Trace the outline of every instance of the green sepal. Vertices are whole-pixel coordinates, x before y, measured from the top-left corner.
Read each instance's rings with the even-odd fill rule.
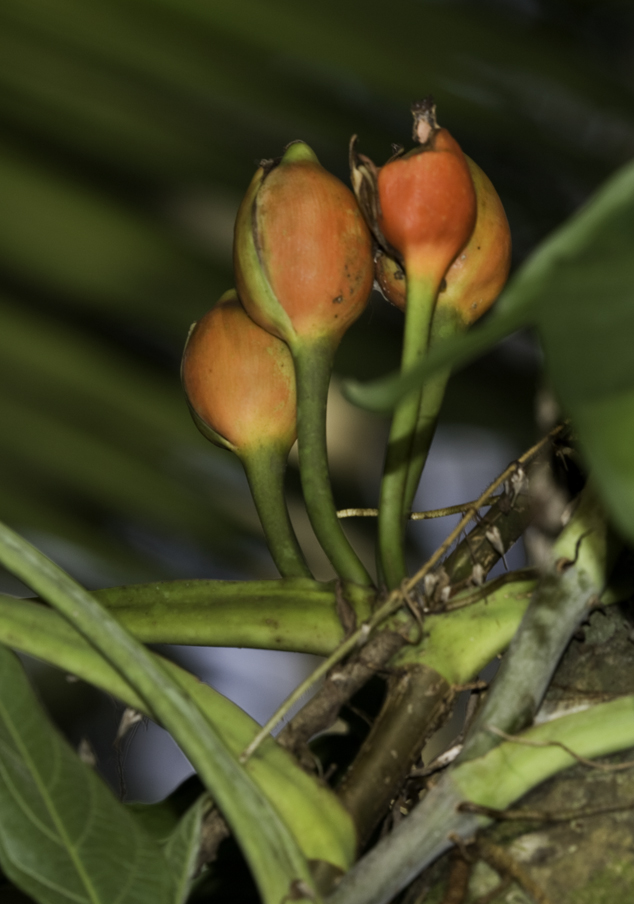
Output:
[[[193,420],[197,428],[204,437],[215,445],[237,454],[238,450],[234,445],[211,427],[199,416],[187,399],[188,407]]]
[[[238,295],[250,316],[265,329],[290,343],[296,335],[290,319],[278,300],[266,276],[265,267],[260,257],[257,241],[257,196],[268,171],[264,167],[260,167],[254,176],[240,206],[236,219],[234,234],[234,269]]]

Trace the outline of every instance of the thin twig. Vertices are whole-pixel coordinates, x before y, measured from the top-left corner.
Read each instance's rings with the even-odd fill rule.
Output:
[[[364,623],[355,631],[297,687],[281,705],[256,735],[240,756],[239,762],[243,764],[248,760],[279,723],[300,700],[339,662],[356,648],[365,644],[376,627],[402,607],[408,593],[429,573],[450,547],[476,513],[494,493],[515,471],[538,453],[555,436],[567,426],[563,424],[555,428],[545,437],[528,450],[517,460],[511,463],[470,506],[456,527],[430,558],[413,577],[408,579],[398,588],[392,591],[382,605],[377,608],[369,620]]]
[[[408,514],[408,519],[413,521],[434,519],[444,517],[451,515],[463,513],[474,505],[474,501],[426,511],[414,512]],[[337,517],[340,519],[354,517],[378,517],[378,508],[348,508],[337,511]],[[492,496],[483,502],[480,507],[492,505],[502,497],[500,494],[496,496]]]
[[[464,904],[468,890],[473,864],[472,859],[466,860],[457,849],[452,858],[452,862],[445,894],[442,900],[441,904]]]
[[[488,726],[487,730],[491,733],[496,735],[504,740],[525,746],[537,748],[544,748],[556,746],[560,748],[578,762],[588,767],[599,771],[612,772],[623,771],[634,767],[634,761],[628,761],[624,763],[614,764],[604,764],[582,757],[562,742],[554,740],[548,741],[535,741],[523,738],[521,736],[511,735],[494,726]]]

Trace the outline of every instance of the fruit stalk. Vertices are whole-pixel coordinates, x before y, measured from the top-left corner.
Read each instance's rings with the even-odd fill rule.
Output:
[[[363,585],[372,585],[372,580],[347,538],[337,515],[329,477],[326,438],[326,409],[328,388],[335,350],[330,339],[326,337],[319,341],[301,344],[301,352],[294,354],[296,371],[298,419],[297,423],[300,472],[305,502],[311,523],[322,547],[341,578]]]
[[[284,477],[286,469],[287,451],[275,445],[264,445],[253,449],[248,449],[240,456],[271,555],[280,574],[283,578],[312,577],[291,523],[284,495]]]
[[[380,491],[378,525],[379,560],[382,575],[390,590],[399,585],[406,575],[404,547],[406,501],[405,496],[409,470],[414,450],[414,439],[421,407],[422,391],[415,391],[404,397],[395,410],[390,431],[383,477]],[[408,283],[408,300],[401,368],[403,374],[421,360],[427,349],[435,298],[439,287],[433,281],[410,279]]]

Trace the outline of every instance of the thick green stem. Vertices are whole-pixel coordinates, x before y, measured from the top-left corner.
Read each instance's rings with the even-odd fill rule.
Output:
[[[306,507],[312,526],[321,545],[339,576],[345,580],[368,586],[372,586],[372,579],[358,557],[347,538],[337,516],[329,476],[326,442],[326,414],[328,389],[335,349],[331,339],[324,338],[310,343],[297,341],[292,348],[296,371],[298,419],[298,445],[300,474]]]
[[[283,578],[312,577],[296,537],[289,516],[284,494],[284,478],[287,457],[286,452],[275,445],[260,445],[240,454],[251,491],[273,560]]]
[[[404,545],[405,524],[404,505],[409,464],[413,451],[412,444],[417,424],[422,395],[422,390],[415,390],[404,397],[397,406],[392,420],[380,493],[378,524],[378,553],[380,568],[388,589],[396,589],[406,576]],[[401,368],[401,373],[406,373],[422,359],[428,347],[431,321],[438,287],[433,281],[412,278],[408,279],[406,316]]]
[[[115,615],[118,621],[139,640],[148,644],[165,643],[284,650],[328,656],[346,638],[341,616],[342,605],[351,619],[361,623],[371,616],[375,593],[368,589],[346,584],[337,589],[334,582],[322,584],[304,579],[288,579],[284,581],[233,582],[204,580],[160,582],[94,591],[92,596]],[[51,612],[39,602],[25,599],[21,600],[0,594],[0,642],[7,642],[5,631],[17,618],[26,631]]]
[[[451,709],[453,694],[447,681],[434,670],[423,665],[412,665],[406,668],[393,671],[388,682],[387,695],[380,713],[338,790],[339,797],[353,819],[358,833],[360,849],[364,847],[379,821],[387,812],[391,801],[398,792],[419,755],[427,739]]]

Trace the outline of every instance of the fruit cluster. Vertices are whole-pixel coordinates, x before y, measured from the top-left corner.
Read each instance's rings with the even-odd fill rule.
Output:
[[[510,235],[502,204],[488,177],[463,152],[447,130],[437,125],[434,105],[429,99],[413,106],[415,147],[407,153],[400,151],[380,168],[356,150],[356,136],[350,144],[352,191],[322,167],[311,149],[301,141],[291,142],[280,160],[263,162],[250,184],[236,218],[234,245],[235,290],[230,290],[190,331],[182,362],[182,381],[195,422],[208,439],[237,453],[244,465],[273,558],[285,578],[311,575],[292,528],[285,505],[283,482],[288,453],[297,437],[303,496],[316,536],[341,579],[365,585],[373,582],[343,532],[335,508],[328,472],[325,430],[327,392],[335,352],[343,334],[366,307],[375,279],[385,297],[406,313],[402,368],[405,372],[420,361],[428,347],[469,326],[491,306],[507,279],[510,261]],[[443,374],[401,401],[394,414],[380,496],[378,568],[381,582],[392,588],[405,578],[403,546],[405,523],[432,438],[448,374]]]

